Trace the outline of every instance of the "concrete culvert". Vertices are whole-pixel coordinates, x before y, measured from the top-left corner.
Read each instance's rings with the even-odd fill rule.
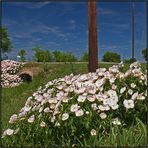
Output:
[[[26,73],[23,73],[19,75],[23,81],[24,82],[28,82],[28,83],[32,82],[33,78],[30,74]]]
[[[28,83],[32,82],[34,77],[38,75],[41,71],[41,69],[39,68],[34,67],[30,67],[28,68],[23,68],[18,74],[24,82],[28,82]]]

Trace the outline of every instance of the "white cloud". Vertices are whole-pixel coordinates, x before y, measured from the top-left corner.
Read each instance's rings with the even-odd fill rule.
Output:
[[[74,20],[70,20],[69,23],[73,25],[74,24],[77,22]]]
[[[15,6],[20,6],[30,9],[38,9],[43,7],[47,5],[53,3],[50,1],[45,1],[41,2],[16,2],[10,3]]]
[[[34,9],[38,9],[43,7],[47,5],[53,3],[49,1],[44,1],[46,2],[31,2],[30,5],[26,6],[27,8]]]
[[[65,33],[63,33],[59,27],[55,26],[50,27],[50,26],[43,25],[42,27],[41,25],[42,32],[47,33],[52,33],[60,37],[65,37],[66,36]]]
[[[111,51],[119,53],[124,50],[129,50],[130,45],[129,44],[127,45],[118,45],[104,44],[106,45],[103,44],[99,46],[99,49],[104,52],[109,51]]]
[[[116,29],[112,31],[118,32],[118,30],[120,34],[121,30],[126,30],[130,29],[130,22],[128,23],[120,23],[114,22],[116,23],[112,22],[104,22],[102,23],[105,28],[109,27],[110,28],[114,28]]]
[[[9,32],[11,37],[13,38],[20,39],[28,39],[32,38],[33,34],[39,33],[40,34],[46,35],[51,34],[57,36],[55,37],[59,37],[66,38],[67,34],[63,32],[61,28],[57,26],[48,26],[41,22],[35,21],[27,21],[27,22],[25,21],[21,23],[21,24],[17,22],[12,20],[12,22],[9,18],[9,21],[5,20],[4,25],[9,28],[8,32]]]
[[[75,29],[76,27],[76,21],[72,19],[70,20],[69,21],[70,27],[71,29]]]
[[[105,8],[97,8],[97,11],[98,15],[108,15],[115,14],[115,12],[113,10]]]

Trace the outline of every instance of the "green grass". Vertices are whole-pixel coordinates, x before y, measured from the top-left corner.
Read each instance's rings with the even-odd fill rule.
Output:
[[[38,66],[44,69],[44,72],[35,77],[31,83],[24,83],[19,86],[12,88],[3,88],[2,91],[2,126],[4,126],[5,127],[8,122],[11,115],[18,112],[24,105],[27,98],[32,95],[33,92],[36,91],[39,86],[43,86],[45,84],[49,81],[72,73],[73,71],[75,74],[82,73],[86,73],[87,71],[87,65],[85,64],[79,64],[79,66],[75,65],[74,64],[72,69],[72,66],[69,64],[51,64],[53,65],[48,64],[44,65],[45,64],[38,64],[30,63],[25,66],[27,67],[34,66]]]
[[[87,67],[87,63],[82,63],[76,64],[72,63],[58,64],[51,64],[45,63],[47,64],[35,63],[29,63],[25,66],[28,67],[37,66],[42,68],[45,71],[41,73],[36,77],[35,77],[31,83],[24,83],[14,88],[3,88],[2,91],[2,125],[3,129],[5,129],[9,120],[10,116],[15,113],[19,113],[17,112],[23,107],[25,103],[27,98],[32,95],[33,92],[36,91],[39,86],[43,86],[49,81],[72,73],[77,74],[81,73],[86,73],[88,72]],[[107,145],[114,146],[118,146],[115,144],[119,143],[119,145],[126,146],[142,145],[142,146],[146,145],[146,133],[143,132],[146,130],[146,126],[141,123],[140,123],[136,125],[138,126],[136,127],[132,127],[128,129],[123,129],[119,131],[114,131],[118,129],[113,129],[108,135],[107,137],[100,137],[98,144],[95,142],[94,146],[102,145],[107,146]],[[100,64],[99,67],[104,67],[108,68],[113,65],[111,64]],[[146,64],[142,64],[142,69],[146,69]],[[125,69],[127,69],[129,65],[125,65]],[[117,139],[120,142],[116,142]],[[91,144],[87,144],[88,146]]]
[[[40,67],[45,71],[36,77],[35,77],[31,83],[24,83],[14,88],[3,88],[2,91],[2,125],[5,127],[11,115],[18,112],[24,104],[27,98],[35,91],[36,91],[39,86],[43,86],[44,85],[49,81],[54,79],[59,78],[72,73],[76,74],[83,73],[87,73],[88,71],[88,66],[86,63],[80,64],[67,63],[65,64],[52,64],[48,63],[44,64],[39,63],[34,63],[30,62],[24,67],[31,67],[35,66]],[[99,67],[104,67],[108,68],[114,64],[99,64]],[[146,68],[146,64],[142,64],[142,68],[144,69]],[[125,70],[126,69],[130,66],[126,64],[125,66]]]

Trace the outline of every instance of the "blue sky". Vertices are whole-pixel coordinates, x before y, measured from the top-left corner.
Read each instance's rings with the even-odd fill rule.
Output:
[[[8,33],[12,42],[13,46],[12,52],[7,55],[15,60],[19,49],[25,49],[28,54],[27,58],[31,59],[34,53],[32,50],[32,48],[39,45],[43,47],[43,49],[52,51],[55,50],[59,50],[67,52],[71,52],[79,57],[88,50],[88,2],[57,2],[50,1],[46,2],[3,2],[2,9],[2,24],[8,28]],[[111,51],[116,52],[120,54],[122,58],[131,58],[132,24],[131,18],[132,14],[132,2],[98,2],[97,5],[97,10],[98,14],[97,18],[98,22],[98,38],[99,60],[101,60],[103,55],[106,51]],[[135,5],[135,56],[139,61],[143,60],[141,53],[141,49],[146,48],[146,7],[144,2],[136,2]]]

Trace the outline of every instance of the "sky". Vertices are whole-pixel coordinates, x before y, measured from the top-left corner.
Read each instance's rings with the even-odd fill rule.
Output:
[[[19,50],[24,48],[27,52],[27,59],[31,60],[34,53],[32,49],[33,47],[40,46],[45,50],[53,51],[58,50],[66,52],[71,52],[78,57],[82,57],[83,53],[88,51],[88,2],[61,2],[47,1],[45,2],[2,2],[2,26],[7,27],[10,38],[13,46],[12,52],[8,53],[8,57],[12,59],[16,59]],[[97,2],[98,41],[98,56],[100,61],[105,52],[109,51],[116,52],[120,54],[122,59],[126,59],[131,57],[132,41],[132,2]],[[142,49],[146,48],[146,6],[144,2],[135,2],[135,58],[140,61],[144,60],[141,53]]]

